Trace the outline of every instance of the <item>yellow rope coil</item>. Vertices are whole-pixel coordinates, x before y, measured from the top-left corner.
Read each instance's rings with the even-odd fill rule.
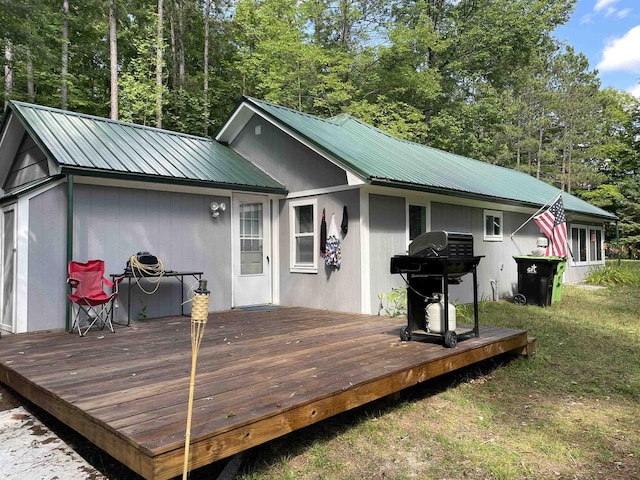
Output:
[[[149,295],[154,294],[158,289],[162,278],[164,274],[164,267],[162,261],[158,258],[156,264],[148,265],[150,264],[144,264],[139,261],[136,255],[132,255],[130,258],[130,264],[132,275],[136,283],[142,292]],[[151,275],[158,275],[156,280],[150,278],[146,279],[150,282],[156,284],[154,289],[150,291],[146,290],[140,283],[140,279]],[[137,270],[139,276],[135,274]]]

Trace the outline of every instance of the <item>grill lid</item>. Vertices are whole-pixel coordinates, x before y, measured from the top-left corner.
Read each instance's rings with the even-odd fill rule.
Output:
[[[422,234],[415,238],[408,248],[408,253],[410,256],[427,257],[437,257],[462,258],[473,257],[473,235],[469,233],[452,232],[442,231],[431,231]]]

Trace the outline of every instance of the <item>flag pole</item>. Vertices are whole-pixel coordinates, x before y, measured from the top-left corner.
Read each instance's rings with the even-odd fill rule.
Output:
[[[563,191],[561,190],[557,195],[552,198],[552,200],[546,203],[541,207],[532,215],[520,226],[512,233],[511,232],[511,237],[513,238],[517,232],[521,230],[524,226],[537,216],[540,213],[548,206],[553,204],[562,195]]]

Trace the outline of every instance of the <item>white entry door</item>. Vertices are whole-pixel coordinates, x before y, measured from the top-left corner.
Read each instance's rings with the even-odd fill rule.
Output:
[[[15,299],[16,277],[16,209],[14,204],[6,207],[2,208],[2,216],[0,229],[1,239],[1,264],[0,311],[1,315],[0,322],[0,329],[12,332],[16,332],[15,325]]]
[[[267,197],[259,195],[238,194],[233,196],[232,222],[233,276],[233,306],[238,307],[270,304],[272,300],[271,279],[271,261],[270,220],[269,201]]]

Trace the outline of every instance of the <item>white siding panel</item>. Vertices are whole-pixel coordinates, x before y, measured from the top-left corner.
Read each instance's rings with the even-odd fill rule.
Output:
[[[378,313],[379,305],[378,295],[390,293],[393,287],[404,288],[405,284],[400,275],[390,275],[390,259],[393,255],[406,253],[406,210],[404,198],[378,195],[370,195],[369,225],[370,233],[370,271],[371,293],[371,312],[374,314]]]
[[[214,197],[182,193],[141,190],[85,185],[75,186],[74,235],[74,258],[81,261],[97,258],[105,260],[108,274],[122,272],[130,256],[140,251],[147,251],[159,257],[167,270],[186,271],[203,271],[212,292],[210,311],[229,308],[231,304],[230,283],[230,222],[228,212],[215,219],[211,218],[208,208],[210,203],[215,200],[229,203],[229,197]],[[155,317],[180,314],[181,297],[180,284],[176,279],[165,278],[161,282],[158,291],[152,295],[146,295],[136,285],[132,288],[131,306],[132,320],[142,316]],[[123,283],[116,318],[121,322],[126,319],[127,305],[125,289],[127,283]],[[185,277],[183,289],[186,300],[197,281],[191,277]],[[142,284],[145,290],[152,291],[156,286],[143,280]],[[185,306],[185,313],[190,313],[190,303]]]
[[[281,183],[291,192],[302,191],[347,184],[346,172],[333,164],[259,116],[254,115],[232,144],[232,148]],[[256,129],[259,125],[260,135],[256,134]]]
[[[319,232],[322,210],[326,210],[327,227],[329,225],[333,212],[339,229],[342,220],[343,206],[347,206],[349,221],[348,235],[341,235],[342,264],[340,269],[333,271],[326,267],[322,258],[318,259],[318,273],[290,273],[290,260],[289,249],[290,245],[289,214],[288,202],[280,201],[280,303],[284,305],[308,307],[350,312],[360,312],[361,308],[360,294],[361,290],[360,264],[359,200],[358,190],[352,190],[343,192],[325,195],[317,197],[318,203],[318,219],[316,219],[316,227]]]
[[[482,208],[465,207],[433,202],[432,207],[432,220],[431,231],[439,230],[465,232],[472,233],[474,238],[474,254],[484,256],[481,260],[478,267],[478,291],[479,299],[493,299],[495,287],[499,298],[510,297],[517,292],[517,265],[512,256],[529,254],[535,247],[536,240],[540,235],[539,229],[533,221],[524,226],[513,239],[510,234],[523,224],[529,218],[527,215],[510,212],[503,212],[503,241],[484,241],[484,212]],[[450,291],[451,298],[462,303],[470,303],[473,299],[472,275],[468,275],[462,278],[464,283],[460,286],[454,286]],[[501,211],[497,204],[495,210]]]
[[[66,280],[67,276],[66,261],[66,183],[40,194],[29,201],[29,244],[27,327],[29,331],[48,329],[64,328],[66,320]]]

